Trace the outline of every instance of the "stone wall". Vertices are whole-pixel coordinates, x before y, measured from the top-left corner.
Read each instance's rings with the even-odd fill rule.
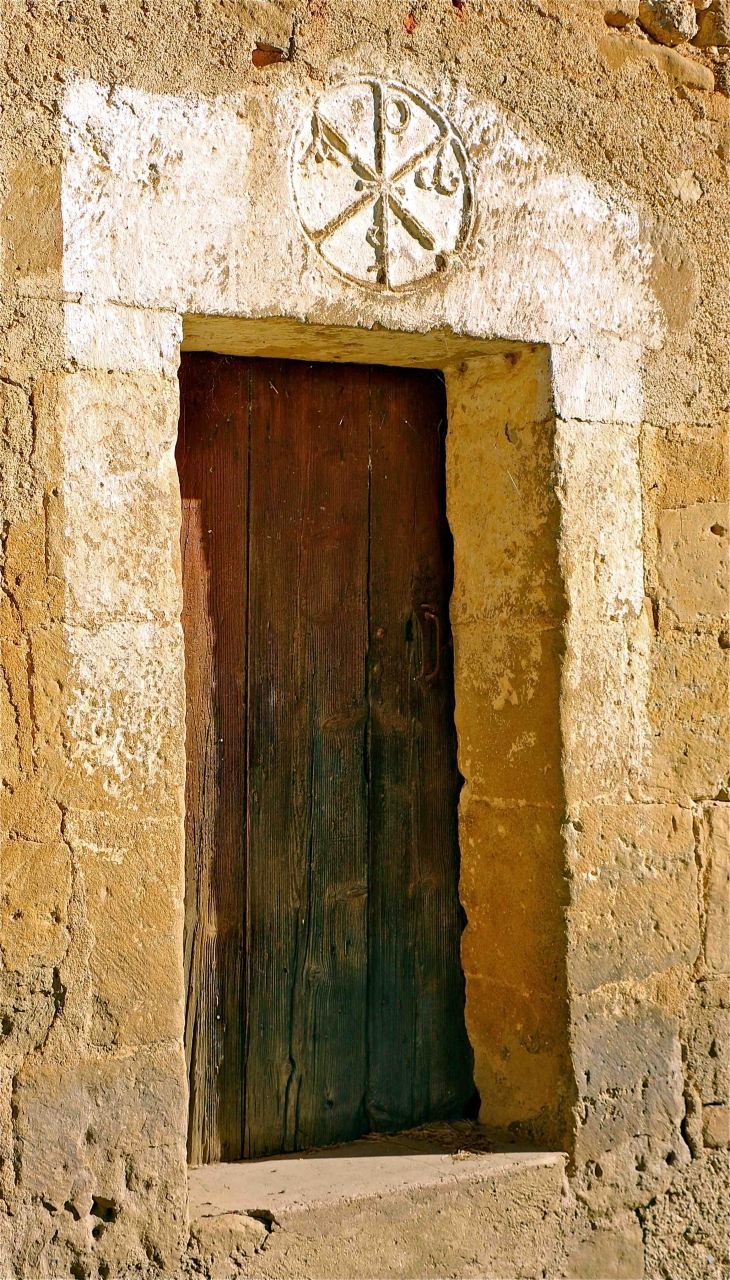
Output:
[[[316,2],[4,0],[3,28],[1,352],[3,553],[1,728],[3,784],[0,1155],[3,1276],[176,1274],[187,1242],[181,928],[184,735],[175,443],[179,347],[437,366],[445,370],[449,402],[449,514],[457,546],[454,621],[460,763],[466,780],[460,824],[467,1011],[486,1123],[570,1152],[570,1189],[564,1207],[565,1276],[727,1277],[730,1264],[729,1082],[730,957],[727,550],[730,114],[726,1],[446,0]],[[439,224],[445,247],[392,261],[397,290],[378,284],[383,259],[324,257],[292,167],[321,97],[343,111],[342,87],[369,79],[439,122],[456,144],[459,220]]]

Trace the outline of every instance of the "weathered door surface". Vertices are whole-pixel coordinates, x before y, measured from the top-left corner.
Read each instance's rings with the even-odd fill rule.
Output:
[[[186,1040],[191,1084],[189,1156],[196,1163],[296,1150],[461,1114],[472,1092],[471,1056],[464,1025],[456,811],[458,791],[448,604],[452,579],[451,542],[445,515],[444,461],[445,395],[440,375],[423,371],[186,354],[180,371],[182,407],[178,457],[183,509],[182,541],[187,700]]]

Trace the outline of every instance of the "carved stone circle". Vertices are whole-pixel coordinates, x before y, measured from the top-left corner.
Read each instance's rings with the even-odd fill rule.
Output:
[[[297,129],[292,150],[291,177],[294,202],[304,232],[326,263],[346,279],[376,290],[397,291],[408,290],[436,273],[445,271],[468,238],[473,219],[473,189],[467,152],[452,124],[420,93],[395,83],[366,79],[338,86],[322,96]]]

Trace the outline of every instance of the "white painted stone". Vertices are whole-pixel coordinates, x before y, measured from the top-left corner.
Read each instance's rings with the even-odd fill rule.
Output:
[[[620,205],[552,155],[544,144],[494,104],[433,85],[386,91],[385,111],[411,113],[402,134],[388,130],[391,177],[402,147],[406,167],[424,151],[433,167],[416,163],[404,176],[402,199],[433,240],[430,250],[390,208],[389,278],[368,287],[376,257],[375,197],[386,178],[376,173],[357,211],[317,248],[317,234],[346,204],[357,183],[371,180],[353,171],[345,142],[328,141],[319,167],[314,153],[301,165],[312,142],[317,98],[311,86],[300,84],[205,101],[105,87],[85,80],[68,89],[62,119],[66,150],[63,172],[64,288],[86,303],[107,303],[176,313],[291,316],[327,324],[427,331],[437,327],[480,338],[500,337],[553,344],[557,403],[561,413],[592,420],[638,420],[641,409],[639,349],[660,343],[664,323],[648,282],[650,252],[641,238],[637,211]],[[334,133],[346,132],[374,165],[375,125],[356,124],[352,112],[361,90],[339,86],[324,94]],[[106,346],[82,322],[68,332],[69,355],[84,362],[119,351],[117,368],[131,367],[129,326]],[[326,165],[333,175],[322,181],[315,170]]]
[[[133,800],[160,783],[169,791],[184,780],[168,770],[171,742],[177,743],[179,727],[184,722],[183,655],[182,629],[179,623],[162,627],[155,623],[113,622],[94,631],[65,626],[66,647],[70,661],[66,718],[68,734],[68,760],[112,797]]]
[[[99,303],[90,306],[67,302],[64,306],[64,319],[66,354],[81,369],[94,369],[121,372],[159,372],[172,377],[177,372],[182,331],[181,317],[173,312],[163,312]]]
[[[554,344],[551,350],[555,412],[560,418],[638,424],[642,419],[642,396],[640,351],[637,345],[599,334],[589,345],[581,345],[571,337],[566,342]]]
[[[651,620],[644,605],[641,496],[637,428],[627,425],[572,422],[557,424],[556,453],[561,511],[560,560],[569,608],[566,620],[566,648],[562,678],[562,725],[564,740],[565,782],[569,805],[591,798],[628,800],[631,784],[641,767],[649,735],[646,707],[650,677]]]
[[[472,228],[474,195],[469,163],[463,144],[446,118],[429,100],[405,86],[378,80],[362,80],[332,88],[303,119],[294,140],[291,168],[292,189],[302,227],[321,257],[346,279],[371,288],[397,291],[411,288],[435,272],[445,270],[452,254],[461,250]]]
[[[60,413],[63,419],[61,437],[64,461],[63,502],[64,537],[65,619],[71,625],[95,627],[115,619],[172,622],[180,618],[181,592],[172,550],[177,544],[180,517],[177,473],[174,454],[178,396],[176,386],[147,378],[99,378],[87,373],[64,378]]]

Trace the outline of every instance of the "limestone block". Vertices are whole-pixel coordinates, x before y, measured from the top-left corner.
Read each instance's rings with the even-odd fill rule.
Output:
[[[711,503],[707,502],[677,509],[662,510],[658,521],[659,543],[658,568],[662,599],[681,624],[692,623],[699,617],[722,618],[727,616],[730,584],[728,571],[730,567],[728,530],[730,515],[727,503]]]
[[[582,807],[579,821],[566,826],[572,874],[572,902],[569,915],[569,976],[577,991],[584,993],[605,983],[642,979],[680,964],[694,964],[700,947],[697,873],[691,812],[674,806],[635,805]]]
[[[61,839],[37,841],[16,837],[4,842],[2,857],[2,932],[4,960],[9,969],[59,965],[68,947],[67,912],[71,891],[71,871],[69,849]]]
[[[705,960],[708,968],[712,973],[730,973],[730,806],[726,802],[704,806],[703,810],[707,825],[707,837],[703,850],[705,864],[704,871],[705,922],[704,939]]]
[[[181,818],[133,820],[127,813],[68,811],[64,826],[66,839],[82,867],[86,886],[86,909],[94,940],[89,959],[94,1005],[91,1042],[105,1048],[142,1044],[182,1036],[184,1023],[182,961],[183,880],[184,849]]]
[[[72,1264],[118,1276],[133,1268],[144,1272],[150,1256],[158,1258],[158,1266],[172,1274],[177,1266],[185,1234],[187,1090],[183,1048],[162,1045],[121,1057],[83,1058],[63,1064],[31,1060],[16,1077],[14,1099],[17,1117],[17,1175],[21,1191],[36,1198],[38,1225],[47,1222],[46,1244],[36,1265],[42,1275],[68,1274]]]
[[[50,537],[62,566],[66,587],[65,618],[73,626],[96,626],[115,618],[170,621],[180,616],[181,598],[179,579],[179,491],[174,455],[179,405],[177,382],[151,375],[135,377],[78,374],[47,380],[38,399],[39,429],[46,435],[59,435],[63,469],[60,518],[51,528]]]
[[[148,372],[174,377],[177,373],[182,327],[181,317],[170,311],[141,310],[98,303],[92,306],[76,303],[66,303],[64,309],[66,354],[78,368],[129,373]]]
[[[714,798],[728,781],[728,651],[721,648],[715,635],[674,633],[658,638],[652,648],[651,677],[647,700],[649,734],[640,790],[646,797],[671,800],[689,798],[698,800]]]
[[[455,719],[459,740],[459,766],[468,783],[470,796],[481,799],[521,800],[533,804],[561,804],[562,794],[560,763],[559,688],[562,633],[552,630],[519,632],[495,628],[489,620],[454,626],[455,683],[456,699]]]
[[[523,423],[492,415],[491,406],[480,403],[478,387],[473,402],[457,392],[449,410],[447,491],[449,520],[455,541],[455,582],[450,606],[452,621],[524,618],[556,623],[564,612],[563,591],[557,556],[559,509],[552,486],[553,428],[548,422]]]
[[[672,1166],[689,1158],[679,1126],[685,1114],[681,1052],[675,1018],[658,1006],[605,990],[573,1000],[573,1052],[579,1096],[576,1144],[577,1181],[597,1213],[647,1203],[672,1180]]]

